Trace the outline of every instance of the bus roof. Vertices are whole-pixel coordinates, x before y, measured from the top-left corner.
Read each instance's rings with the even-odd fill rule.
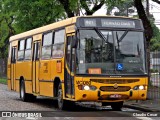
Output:
[[[27,37],[41,33],[51,30],[61,27],[66,26],[72,24],[74,24],[76,21],[78,17],[81,17],[79,16],[75,16],[77,17],[74,17],[63,20],[47,25],[31,30],[15,35],[10,37],[9,41],[11,42],[12,41],[22,39],[26,37]],[[101,15],[102,16],[80,16],[82,17],[103,17],[118,18],[123,18],[134,19],[136,18],[132,18],[121,16],[115,16]]]
[[[30,36],[45,32],[50,30],[54,30],[53,29],[61,27],[72,24],[76,22],[77,17],[73,17],[71,18],[70,18],[57,22],[47,25],[41,27],[31,30],[25,32],[12,36],[11,36],[9,41],[17,40],[20,39]]]

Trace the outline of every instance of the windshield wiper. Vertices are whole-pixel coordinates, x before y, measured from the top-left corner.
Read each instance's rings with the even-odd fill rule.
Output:
[[[121,42],[127,34],[128,32],[128,31],[127,29],[119,39],[118,40],[118,35],[116,34],[118,42]],[[116,32],[117,34],[117,31]]]
[[[110,43],[108,42],[109,36],[109,32],[107,35],[107,40],[106,37],[96,28],[94,28],[94,29],[99,36],[99,37],[103,39],[105,43]]]

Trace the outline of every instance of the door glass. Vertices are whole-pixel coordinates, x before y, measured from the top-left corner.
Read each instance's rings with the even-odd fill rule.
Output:
[[[33,52],[34,50],[33,54],[34,52],[33,57],[33,61],[39,60],[40,54],[40,49],[39,51],[40,45],[40,43],[38,42],[36,43],[34,43],[34,48]]]
[[[14,46],[12,49],[11,62],[11,63],[15,63],[16,61],[16,48]]]
[[[37,45],[36,58],[36,60],[39,60],[40,54],[40,49],[39,51],[40,45],[39,41],[37,44]]]
[[[68,67],[70,68],[70,64],[71,56],[71,42],[72,38],[73,37],[69,36],[67,38],[67,55],[66,55]]]
[[[33,54],[34,52],[33,57],[33,61],[37,60],[36,59],[36,45],[37,47],[36,43],[34,43]]]

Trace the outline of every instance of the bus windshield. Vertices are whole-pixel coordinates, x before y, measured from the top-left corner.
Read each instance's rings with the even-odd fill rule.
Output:
[[[140,74],[140,75],[145,74],[147,74],[145,58],[144,45],[144,41],[143,32],[133,31],[124,30],[124,31],[99,30],[98,30],[95,29],[91,30],[80,30],[79,35],[80,33],[80,38],[78,42],[76,62],[76,73],[79,74],[103,74],[107,75],[122,74],[131,74],[135,75]]]

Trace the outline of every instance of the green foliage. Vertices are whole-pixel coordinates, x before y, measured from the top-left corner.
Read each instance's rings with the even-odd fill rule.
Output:
[[[65,17],[65,15],[61,6],[61,5],[56,2],[56,0],[38,0],[40,1],[34,0],[16,0],[17,7],[18,11],[16,12],[16,16],[15,21],[16,21],[15,25],[16,27],[17,33],[29,30],[52,23],[58,20],[63,16]]]
[[[7,80],[3,78],[0,78],[0,83],[3,84],[7,84]]]
[[[157,73],[159,71],[156,69],[150,69],[150,72],[153,73]]]
[[[153,30],[153,37],[150,42],[151,47],[151,51],[160,50],[160,30],[159,30],[157,26],[156,28],[156,26],[152,21],[151,23]]]
[[[5,58],[7,57],[9,41],[9,37],[15,34],[16,34],[29,30],[49,24],[59,20],[62,19],[66,18],[66,14],[65,14],[63,9],[61,5],[55,0],[11,0],[0,0],[0,58]]]

